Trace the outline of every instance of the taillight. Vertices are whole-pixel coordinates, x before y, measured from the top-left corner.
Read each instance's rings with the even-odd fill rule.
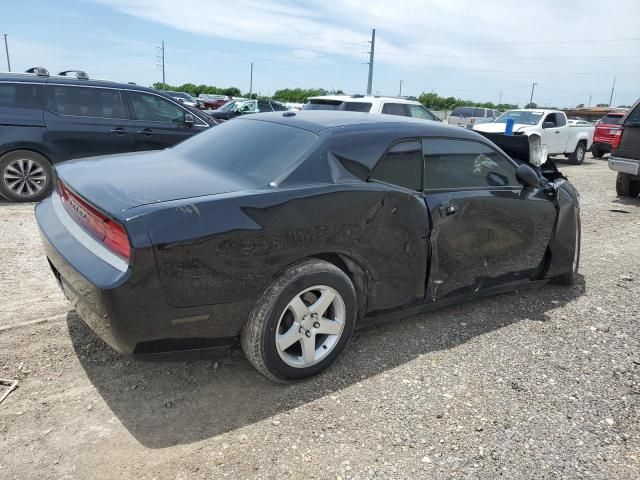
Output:
[[[112,251],[128,261],[130,258],[130,245],[126,231],[122,225],[103,214],[68,188],[59,178],[58,180],[58,191],[65,208],[78,224],[82,226],[94,237],[101,242]]]
[[[612,149],[616,149],[619,147],[621,140],[623,132],[623,128],[619,126],[619,128],[615,134],[612,141]]]

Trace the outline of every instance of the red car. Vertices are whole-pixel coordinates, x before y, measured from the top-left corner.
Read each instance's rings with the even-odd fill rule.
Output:
[[[223,105],[228,102],[231,98],[227,96],[210,94],[201,94],[198,98],[204,102],[204,109],[209,110],[216,110]]]
[[[611,153],[613,140],[619,128],[619,121],[624,117],[624,112],[610,112],[598,122],[595,129],[594,138],[591,151],[594,158],[602,158],[605,153]]]

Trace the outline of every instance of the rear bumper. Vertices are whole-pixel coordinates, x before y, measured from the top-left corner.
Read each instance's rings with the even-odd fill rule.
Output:
[[[636,176],[640,175],[640,160],[627,159],[611,156],[610,155],[608,162],[609,168],[612,170]]]
[[[596,149],[597,149],[604,153],[609,153],[612,151],[611,144],[612,143],[608,143],[600,141],[594,141],[591,149],[592,151]]]
[[[95,333],[115,350],[125,354],[138,355],[221,347],[234,343],[251,306],[247,304],[225,304],[186,308],[173,308],[166,303],[164,289],[158,280],[152,248],[134,249],[133,256],[135,267],[129,266],[124,273],[97,256],[66,229],[63,221],[54,207],[57,192],[38,204],[35,211],[45,253],[49,261],[52,271],[63,291],[79,315]]]

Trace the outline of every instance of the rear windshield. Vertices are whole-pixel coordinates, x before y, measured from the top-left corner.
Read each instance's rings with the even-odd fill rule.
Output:
[[[357,112],[363,112],[367,113],[371,110],[372,104],[367,102],[352,102],[336,100],[324,100],[319,99],[315,100],[311,100],[302,108],[305,110],[333,110]]]
[[[473,117],[474,115],[474,108],[468,107],[456,107],[451,114],[451,116],[462,117]]]
[[[0,83],[0,107],[7,107],[33,109],[40,109],[43,107],[44,93],[44,89],[42,85],[14,83]]]
[[[284,175],[317,141],[317,134],[297,128],[275,123],[245,119],[235,119],[214,127],[187,140],[173,147],[172,151],[189,161],[199,164],[204,168],[213,167],[240,177],[249,177],[260,184],[266,185]]]
[[[608,114],[600,120],[600,123],[605,124],[616,125],[620,123],[620,121],[623,117],[623,115],[614,115]]]

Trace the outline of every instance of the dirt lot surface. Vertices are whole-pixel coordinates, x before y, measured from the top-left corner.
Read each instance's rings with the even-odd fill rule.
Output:
[[[582,193],[582,240],[581,277],[574,287],[551,286],[493,297],[357,332],[344,355],[328,373],[301,384],[281,386],[260,377],[237,350],[217,360],[211,358],[157,362],[132,361],[113,352],[83,324],[59,291],[41,252],[31,205],[0,204],[0,378],[19,379],[19,386],[0,406],[0,479],[201,478],[419,478],[518,479],[541,478],[639,479],[640,471],[640,200],[621,201],[615,196],[615,175],[602,160],[587,159],[583,166],[559,165]]]

